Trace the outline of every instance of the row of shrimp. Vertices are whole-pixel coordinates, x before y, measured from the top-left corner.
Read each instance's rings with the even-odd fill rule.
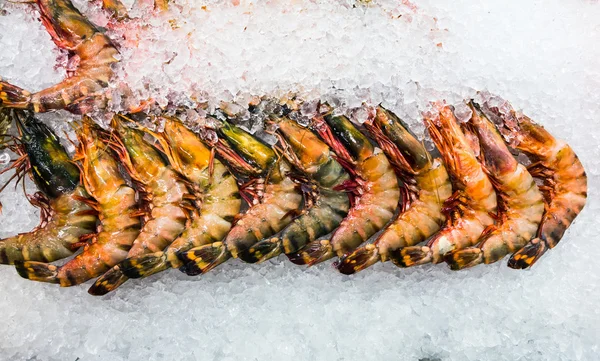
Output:
[[[500,108],[468,101],[471,117],[459,123],[452,107],[440,101],[424,114],[424,122],[440,157],[434,156],[399,117],[381,106],[373,107],[365,123],[357,124],[324,103],[304,126],[297,122],[298,107],[286,105],[268,113],[265,130],[276,141],[272,146],[235,124],[235,120],[207,116],[194,131],[175,116],[114,115],[110,129],[103,129],[86,116],[74,127],[78,142],[75,155],[71,159],[55,134],[28,111],[1,108],[0,115],[15,122],[18,136],[7,136],[1,145],[19,155],[4,172],[14,168],[17,182],[29,174],[40,191],[28,199],[41,209],[42,222],[34,230],[0,241],[0,263],[14,264],[22,278],[70,286],[97,278],[88,292],[101,296],[119,287],[130,278],[143,278],[174,267],[191,276],[206,273],[234,257],[248,263],[263,262],[284,253],[293,263],[311,266],[335,257],[337,270],[348,275],[387,260],[402,268],[444,261],[454,270],[495,262],[510,254],[509,267],[528,268],[557,243],[586,203],[587,180],[583,166],[569,145],[556,139],[534,121],[506,106]],[[524,152],[533,162],[528,168],[518,162],[511,150]],[[53,262],[76,254],[60,267]]]

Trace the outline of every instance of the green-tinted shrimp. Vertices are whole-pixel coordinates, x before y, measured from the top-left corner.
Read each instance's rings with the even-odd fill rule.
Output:
[[[422,143],[411,133],[406,125],[397,116],[381,107],[377,107],[375,119],[366,121],[365,126],[377,141],[392,163],[404,185],[404,192],[402,210],[394,221],[372,242],[358,248],[347,256],[342,258],[338,265],[338,269],[345,274],[351,274],[362,270],[380,261],[384,262],[398,255],[396,251],[407,246],[412,246],[424,241],[438,231],[445,221],[445,216],[442,210],[444,202],[452,195],[452,187],[446,168],[439,159],[433,159]]]
[[[278,159],[275,153],[270,148],[239,128],[227,125],[221,129],[221,134],[233,148],[237,152],[247,161],[253,163],[260,168],[268,171],[265,181],[263,193],[258,202],[250,205],[250,207],[234,226],[223,242],[217,242],[179,253],[179,257],[183,260],[185,265],[179,269],[189,275],[195,275],[206,272],[221,264],[232,257],[237,257],[242,252],[252,247],[255,243],[273,235],[280,231],[291,222],[302,203],[302,194],[288,174],[291,170],[290,164],[284,159]]]
[[[349,156],[346,161],[353,164],[356,175],[356,180],[359,185],[359,194],[353,205],[339,227],[334,232],[329,240],[313,241],[297,253],[288,255],[291,261],[297,264],[304,264],[313,265],[336,256],[341,257],[353,250],[381,229],[391,220],[398,205],[400,195],[398,182],[394,171],[385,154],[380,151],[378,153],[368,139],[343,116],[326,115],[325,120],[327,124],[316,124],[321,128],[329,126],[337,139],[330,138],[331,145],[338,155],[349,152]]]
[[[37,281],[53,283],[59,283],[63,287],[76,285],[99,276],[122,260],[126,258],[133,243],[139,234],[141,226],[141,220],[139,216],[135,190],[128,185],[120,172],[118,164],[110,148],[100,140],[100,129],[88,118],[84,118],[82,125],[78,130],[79,147],[78,152],[78,157],[81,161],[82,179],[87,191],[96,201],[95,207],[98,211],[101,224],[100,232],[94,237],[94,242],[85,246],[84,251],[62,266],[57,266],[47,263],[27,261],[16,264],[17,270],[22,277]]]
[[[119,150],[121,159],[130,174],[138,183],[148,203],[150,209],[146,217],[146,221],[128,254],[128,258],[162,251],[176,239],[184,230],[191,206],[188,200],[194,198],[188,189],[185,181],[164,162],[158,151],[144,140],[142,131],[128,127],[123,124],[123,118],[116,116],[113,120],[113,127],[118,135],[113,141]],[[117,264],[98,279],[90,289],[89,293],[95,295],[102,295],[113,290],[128,279]]]
[[[222,241],[230,230],[235,216],[239,213],[241,205],[241,199],[236,179],[219,160],[213,158],[211,152],[193,132],[189,130],[176,119],[164,117],[165,125],[163,132],[153,134],[159,141],[173,168],[192,182],[197,194],[198,211],[192,214],[191,219],[184,232],[164,251],[126,259],[120,266],[126,276],[133,278],[145,277],[170,268],[179,268],[185,264],[177,257],[177,253],[186,251],[192,248]]]
[[[33,231],[4,239],[0,241],[0,263],[7,264],[29,260],[33,261],[50,262],[71,256],[82,244],[81,238],[95,232],[97,219],[96,212],[89,204],[91,201],[88,194],[80,183],[80,171],[71,160],[56,136],[49,128],[29,114],[19,111],[14,111],[17,126],[21,134],[20,143],[13,148],[24,155],[13,165],[21,174],[27,167],[40,192],[33,197],[32,202],[41,207],[42,223]]]
[[[333,157],[329,147],[308,129],[301,127],[289,119],[285,118],[279,121],[279,129],[285,140],[286,144],[291,150],[297,160],[297,165],[312,181],[311,192],[315,193],[311,204],[305,208],[299,216],[279,234],[266,240],[259,242],[245,252],[240,252],[239,257],[243,260],[251,263],[264,261],[283,253],[288,254],[296,252],[311,242],[330,233],[337,228],[348,212],[349,206],[348,194],[341,190],[336,190],[336,187],[340,187],[350,178],[343,168]]]

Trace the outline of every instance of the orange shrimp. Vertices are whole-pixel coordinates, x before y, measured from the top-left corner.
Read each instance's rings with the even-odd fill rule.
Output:
[[[477,247],[467,248],[446,254],[445,260],[452,269],[456,270],[474,266],[483,263],[488,264],[498,261],[508,254],[520,249],[535,236],[541,220],[544,209],[543,197],[531,175],[523,165],[519,164],[508,149],[496,128],[472,101],[469,105],[472,112],[472,117],[465,127],[467,132],[474,133],[478,139],[481,151],[480,160],[495,186],[499,204],[497,222],[485,231]]]
[[[587,198],[587,175],[581,162],[571,147],[565,142],[555,138],[541,126],[523,114],[519,114],[513,110],[504,113],[497,107],[492,107],[484,103],[484,109],[499,118],[499,127],[510,146],[527,154],[534,163],[528,169],[533,176],[542,179],[544,184],[540,188],[544,196],[546,205],[544,214],[536,238],[527,243],[524,247],[511,256],[508,262],[509,267],[517,269],[529,268],[549,249],[554,248],[559,242],[570,225],[585,206]]]
[[[116,116],[113,120],[113,127],[118,135],[113,141],[123,163],[132,177],[140,186],[141,192],[145,197],[150,210],[146,216],[146,221],[139,235],[135,240],[128,254],[128,258],[162,251],[170,244],[184,231],[189,215],[189,211],[194,209],[189,201],[194,198],[187,187],[187,183],[166,164],[156,149],[144,140],[142,131],[128,127],[123,124],[124,117]],[[88,293],[95,295],[103,295],[117,288],[128,279],[117,264],[94,282]]]
[[[334,116],[328,113],[323,120],[315,119],[315,125],[319,128],[330,127],[337,139],[332,138],[326,139],[338,155],[346,153],[346,162],[351,163],[357,176],[356,180],[359,185],[357,189],[359,194],[347,215],[332,235],[330,240],[315,240],[296,253],[288,254],[288,258],[294,263],[312,265],[322,262],[335,256],[340,257],[353,250],[381,229],[391,220],[398,205],[400,195],[398,182],[394,170],[383,152],[378,152],[364,135],[344,116]]]
[[[443,256],[449,252],[474,245],[487,227],[493,224],[497,209],[497,198],[491,181],[478,161],[469,141],[462,132],[450,106],[438,104],[439,120],[426,115],[424,120],[432,139],[441,153],[448,171],[452,177],[455,193],[446,203],[447,223],[440,231],[429,240],[426,246],[410,246],[394,252],[391,257],[392,261],[400,267],[407,267],[429,263],[439,263],[443,261]]]
[[[444,202],[452,195],[452,185],[445,167],[439,159],[433,159],[422,143],[418,141],[403,122],[391,112],[381,107],[377,107],[375,119],[367,120],[364,125],[377,141],[390,160],[403,183],[404,194],[401,211],[393,222],[372,242],[360,247],[339,261],[338,270],[345,274],[352,274],[362,270],[380,261],[384,262],[390,259],[390,253],[407,246],[413,246],[426,240],[439,230],[445,221],[445,216],[442,210]]]
[[[78,156],[82,161],[82,180],[88,193],[97,201],[95,207],[99,212],[99,216],[101,223],[101,230],[95,237],[94,242],[85,246],[84,250],[64,265],[60,266],[39,262],[20,262],[16,264],[17,271],[22,277],[32,280],[51,283],[59,283],[63,287],[73,286],[99,276],[119,262],[127,257],[128,252],[140,232],[141,222],[138,212],[135,190],[127,185],[124,178],[120,173],[118,164],[108,146],[100,141],[99,130],[90,118],[85,118],[78,132],[79,145]]]
[[[115,56],[119,53],[108,37],[104,34],[78,11],[69,0],[34,0],[39,8],[42,22],[58,47],[67,50],[79,59],[79,65],[72,75],[56,85],[33,94],[0,79],[0,106],[32,110],[36,112],[44,112],[57,109],[66,109],[74,113],[81,114],[87,113],[96,107],[103,107],[105,102],[104,91],[114,73],[110,66],[118,61]]]

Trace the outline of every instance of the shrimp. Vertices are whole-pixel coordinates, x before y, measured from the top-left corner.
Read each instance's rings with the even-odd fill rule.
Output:
[[[185,181],[166,164],[156,149],[143,140],[143,134],[140,130],[127,127],[122,122],[126,119],[121,116],[114,116],[112,125],[118,135],[111,140],[122,162],[132,177],[139,185],[140,190],[150,208],[146,215],[146,221],[128,253],[128,258],[161,251],[175,240],[184,230],[189,214],[189,210],[193,208],[189,201],[195,197],[190,192]],[[88,292],[93,295],[103,295],[115,289],[128,279],[117,264],[96,280]]]
[[[13,108],[28,109],[37,112],[44,112],[57,109],[65,109],[78,114],[84,114],[90,111],[96,106],[102,106],[105,101],[104,91],[114,73],[110,66],[118,61],[115,56],[119,53],[108,37],[104,34],[78,11],[69,0],[34,0],[39,7],[42,22],[58,47],[67,50],[79,60],[78,66],[71,76],[56,85],[33,94],[27,91],[0,79],[0,106]]]
[[[313,265],[336,256],[341,257],[353,250],[381,229],[391,220],[398,205],[400,194],[398,181],[392,167],[384,153],[378,152],[365,136],[357,130],[345,116],[325,115],[325,121],[317,119],[315,125],[320,128],[329,127],[338,139],[332,137],[328,140],[338,155],[349,150],[349,155],[345,156],[347,163],[352,162],[355,169],[359,195],[345,218],[334,232],[329,240],[313,241],[298,252],[287,256],[291,261],[297,264],[304,264]]]
[[[528,169],[533,176],[543,179],[543,184],[540,188],[545,199],[545,210],[536,237],[511,256],[508,262],[508,266],[515,269],[525,269],[533,265],[547,250],[555,247],[562,238],[565,232],[586,204],[587,194],[587,176],[582,164],[573,150],[566,142],[556,139],[546,130],[525,115],[518,114],[512,109],[508,112],[502,112],[498,107],[491,107],[486,104],[483,109],[490,112],[499,118],[500,122],[499,127],[509,145],[514,148],[527,154],[534,163]]]
[[[197,201],[200,205],[197,213],[192,213],[192,218],[185,230],[165,251],[140,256],[127,259],[120,266],[124,274],[131,278],[146,277],[170,268],[178,268],[184,265],[177,256],[178,252],[183,252],[195,247],[222,241],[230,230],[235,216],[239,213],[241,205],[241,199],[236,179],[219,160],[213,158],[211,150],[206,147],[196,134],[189,130],[175,118],[164,117],[164,132],[153,134],[160,143],[173,168],[192,182],[198,195]]]
[[[349,175],[340,164],[334,159],[329,147],[308,129],[301,127],[287,117],[278,121],[280,133],[284,136],[281,140],[285,148],[291,148],[292,158],[296,159],[295,164],[306,175],[311,178],[313,182],[305,182],[305,185],[312,194],[312,200],[305,207],[300,215],[278,235],[257,243],[246,252],[240,252],[239,257],[248,263],[261,262],[283,253],[287,254],[296,252],[309,243],[330,233],[337,228],[349,210],[349,200],[346,192],[335,188],[343,186],[349,179]]]
[[[401,267],[407,267],[429,263],[439,263],[443,261],[443,256],[449,252],[474,245],[478,241],[485,228],[493,224],[497,209],[497,197],[491,181],[478,161],[469,140],[462,132],[450,106],[438,104],[439,120],[426,115],[424,120],[432,139],[441,153],[449,173],[451,174],[456,191],[447,201],[446,205],[447,219],[446,225],[435,235],[428,242],[426,246],[410,246],[397,251],[392,257],[392,262]]]
[[[392,253],[404,247],[416,245],[426,240],[439,230],[444,223],[446,218],[442,210],[444,202],[452,195],[452,185],[445,167],[439,159],[433,159],[422,143],[418,141],[405,124],[393,113],[380,106],[376,110],[376,118],[367,120],[364,125],[377,141],[392,163],[399,177],[403,182],[403,197],[401,211],[393,222],[372,242],[360,247],[339,261],[338,270],[345,274],[352,274],[362,270],[380,261],[384,262],[390,259]]]
[[[451,268],[456,270],[474,266],[481,263],[489,264],[498,261],[508,254],[520,249],[535,236],[541,220],[544,209],[543,197],[531,175],[524,166],[518,163],[506,146],[499,132],[475,104],[472,101],[469,105],[473,113],[467,127],[468,131],[476,134],[481,150],[480,160],[495,186],[499,203],[497,220],[496,225],[489,226],[480,239],[481,243],[476,247],[464,249],[448,253],[444,258]]]
[[[236,151],[241,153],[246,159],[256,162],[257,156],[269,155],[269,162],[260,162],[256,164],[268,165],[263,194],[259,201],[252,205],[239,220],[229,233],[223,242],[216,242],[182,252],[178,255],[185,264],[180,270],[189,275],[196,275],[207,272],[232,257],[237,258],[240,253],[246,250],[256,243],[279,232],[293,220],[302,203],[302,195],[295,183],[289,176],[291,167],[287,160],[282,158],[278,159],[274,151],[247,133],[236,127],[227,125],[221,129],[221,134]]]
[[[82,252],[60,267],[47,263],[27,261],[15,263],[18,272],[22,277],[32,280],[51,283],[59,283],[63,287],[73,286],[99,276],[116,264],[127,257],[128,252],[140,231],[141,225],[135,190],[128,185],[120,172],[118,164],[108,146],[100,140],[100,129],[88,118],[84,118],[78,132],[79,145],[78,156],[82,162],[82,180],[86,190],[96,201],[95,207],[99,212],[99,217],[101,224],[101,230],[95,237],[94,242],[86,246]]]
[[[9,146],[23,156],[13,164],[19,178],[26,172],[30,173],[39,190],[29,201],[41,209],[41,224],[30,232],[17,235],[0,241],[0,264],[11,264],[26,260],[50,262],[71,256],[84,243],[81,242],[96,231],[97,212],[90,206],[91,200],[80,182],[80,171],[71,160],[55,134],[45,125],[29,114],[22,111],[12,111],[12,115],[16,120],[17,129],[21,135],[19,143]]]

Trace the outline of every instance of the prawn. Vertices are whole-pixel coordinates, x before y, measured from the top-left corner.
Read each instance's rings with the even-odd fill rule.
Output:
[[[169,117],[161,117],[165,121],[163,133],[153,133],[163,149],[173,168],[193,183],[194,189],[197,194],[198,212],[194,212],[188,225],[183,233],[164,251],[126,259],[120,266],[124,274],[131,278],[142,278],[163,271],[169,268],[180,268],[184,263],[177,257],[177,253],[183,252],[195,247],[222,241],[230,230],[235,217],[239,213],[241,205],[241,199],[236,179],[221,162],[213,157],[213,152],[205,146],[198,136],[188,129],[177,119]]]
[[[103,33],[77,10],[70,0],[35,0],[40,12],[41,20],[57,46],[68,51],[78,59],[78,66],[73,74],[58,84],[33,94],[27,91],[0,79],[0,107],[27,109],[36,112],[45,112],[50,110],[65,109],[78,114],[84,114],[90,111],[96,106],[102,106],[105,101],[104,91],[114,73],[110,66],[117,62],[116,58],[118,51],[107,36]]]
[[[470,101],[469,106],[472,112],[472,117],[466,125],[467,131],[475,134],[478,139],[481,151],[480,160],[491,179],[495,187],[498,198],[498,214],[496,224],[487,228],[484,232],[477,247],[467,248],[446,254],[445,261],[449,264],[450,268],[456,270],[474,266],[481,263],[489,264],[498,261],[508,254],[520,249],[535,236],[541,220],[544,209],[543,197],[531,175],[523,165],[519,164],[507,148],[502,137],[495,127],[474,103]]]
[[[402,268],[429,263],[439,263],[443,261],[443,256],[449,252],[474,245],[487,227],[493,225],[497,209],[497,197],[491,181],[478,161],[469,139],[463,134],[450,106],[442,104],[436,104],[440,117],[430,114],[425,116],[424,120],[433,141],[441,153],[448,171],[452,177],[456,192],[446,201],[445,208],[447,221],[443,228],[429,240],[426,246],[409,246],[393,252],[391,258],[394,263]]]
[[[508,266],[515,269],[523,269],[528,268],[536,262],[547,250],[555,247],[559,242],[568,228],[585,206],[587,198],[587,177],[584,167],[573,149],[565,142],[554,137],[546,130],[528,117],[511,110],[503,113],[498,107],[491,107],[486,103],[483,108],[499,118],[499,124],[500,130],[511,147],[527,154],[534,163],[528,167],[529,172],[535,177],[543,179],[543,184],[540,188],[545,200],[545,210],[536,237],[528,242],[525,246],[511,256],[508,262]]]
[[[236,258],[243,252],[256,243],[279,232],[293,220],[302,203],[302,195],[295,182],[288,176],[292,169],[288,161],[282,158],[278,158],[274,151],[240,128],[230,125],[226,125],[219,130],[221,134],[233,148],[247,160],[264,167],[267,173],[264,182],[264,190],[258,201],[250,203],[250,208],[240,218],[224,240],[188,250],[177,254],[185,264],[179,270],[189,275],[196,275],[207,272],[231,258]],[[269,161],[256,162],[262,158]]]
[[[383,152],[377,151],[367,138],[344,116],[335,116],[330,113],[323,118],[316,118],[314,124],[322,135],[326,128],[330,128],[335,137],[324,137],[338,155],[344,155],[345,161],[354,167],[359,194],[347,215],[342,221],[329,240],[318,240],[310,243],[298,252],[288,255],[289,260],[300,265],[305,264],[312,265],[322,262],[335,256],[341,257],[353,250],[380,230],[391,220],[398,205],[400,194],[398,181],[391,165]]]
[[[8,169],[14,168],[17,172],[11,179],[17,177],[21,179],[24,173],[30,173],[39,191],[30,198],[30,202],[41,209],[41,223],[33,231],[0,240],[0,264],[8,264],[28,260],[50,262],[71,256],[85,242],[81,242],[96,231],[97,212],[90,206],[91,200],[88,194],[80,183],[80,173],[55,134],[45,125],[28,113],[21,111],[11,111],[11,118],[15,119],[20,138],[17,144],[16,140],[4,144],[22,156]]]
[[[341,259],[337,267],[341,273],[350,274],[360,271],[380,261],[384,262],[390,259],[390,254],[404,247],[416,245],[426,240],[438,231],[444,223],[446,218],[442,210],[444,202],[452,195],[452,185],[444,164],[437,158],[433,159],[424,146],[410,131],[404,122],[391,112],[378,105],[374,119],[369,119],[364,123],[365,127],[378,143],[390,160],[403,184],[403,192],[401,211],[393,222],[372,242],[360,247]]]
[[[341,187],[349,180],[349,175],[338,161],[334,157],[329,147],[307,128],[303,128],[287,117],[277,121],[282,136],[280,140],[284,148],[284,152],[291,158],[298,169],[312,180],[303,182],[311,196],[310,202],[305,202],[305,206],[300,215],[278,235],[257,243],[245,252],[240,252],[239,257],[248,263],[261,262],[283,253],[288,254],[296,252],[309,243],[330,233],[337,228],[348,212],[349,208],[349,198],[345,191],[336,188]]]
[[[194,210],[189,201],[194,198],[187,186],[187,181],[183,180],[173,169],[164,162],[158,151],[143,139],[143,131],[125,126],[124,122],[126,118],[118,115],[113,118],[112,124],[114,132],[110,141],[128,172],[138,184],[138,189],[142,194],[149,209],[145,215],[146,221],[128,253],[128,258],[161,251],[170,244],[184,231],[190,210]],[[93,295],[103,295],[117,288],[128,279],[123,273],[119,265],[116,265],[97,279],[88,292]]]
[[[82,163],[81,169],[82,181],[88,193],[96,200],[95,207],[99,213],[101,228],[91,244],[85,246],[84,251],[62,266],[57,266],[47,263],[29,261],[16,263],[17,272],[23,277],[32,280],[53,283],[59,283],[63,287],[73,286],[99,276],[126,257],[134,241],[139,234],[141,225],[135,190],[128,185],[119,170],[119,166],[110,149],[100,139],[101,130],[94,124],[92,120],[86,117],[79,128],[78,133],[79,146],[77,158],[81,159]]]

